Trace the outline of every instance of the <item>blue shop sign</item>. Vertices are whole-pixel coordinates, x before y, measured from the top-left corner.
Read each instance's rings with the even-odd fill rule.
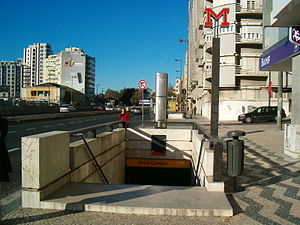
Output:
[[[300,46],[293,44],[289,40],[285,41],[274,49],[269,52],[265,54],[260,57],[259,68],[260,70],[264,70],[268,68],[268,67],[281,61],[296,54],[300,52]]]

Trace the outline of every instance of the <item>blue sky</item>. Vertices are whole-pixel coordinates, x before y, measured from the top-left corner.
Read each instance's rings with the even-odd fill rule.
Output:
[[[96,58],[96,84],[100,84],[100,89],[104,88],[104,91],[109,88],[117,90],[127,87],[137,87],[138,80],[147,80],[149,88],[155,89],[155,72],[169,72],[169,83],[174,84],[175,77],[180,75],[175,71],[180,69],[180,63],[173,60],[177,58],[184,58],[186,45],[178,42],[178,39],[187,39],[187,10],[188,0],[1,0],[0,15],[0,60],[14,60],[22,57],[24,48],[31,44],[40,42],[50,43],[55,54],[67,47],[72,46],[83,48],[86,53]]]

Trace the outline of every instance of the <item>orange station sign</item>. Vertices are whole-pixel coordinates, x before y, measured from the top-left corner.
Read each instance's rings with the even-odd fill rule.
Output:
[[[159,159],[133,158],[127,158],[126,161],[126,166],[131,167],[149,167],[168,168],[189,168],[191,167],[191,163],[190,160],[180,159]]]

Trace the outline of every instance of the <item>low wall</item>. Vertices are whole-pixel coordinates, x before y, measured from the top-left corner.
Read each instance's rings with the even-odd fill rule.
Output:
[[[96,170],[92,160],[87,151],[87,148],[82,140],[70,144],[70,137],[68,132],[62,131],[54,131],[30,136],[22,137],[22,206],[32,208],[40,208],[40,201],[66,184],[70,182],[78,182],[103,183],[103,179]],[[124,183],[125,177],[125,130],[120,128],[112,132],[107,132],[97,136],[97,138],[87,139],[88,144],[110,184],[117,184]]]
[[[213,178],[214,156],[214,150],[210,150],[209,148],[209,144],[207,140],[205,140],[203,134],[198,134],[198,130],[193,130],[192,133],[192,159],[194,167],[194,176],[197,176],[199,183],[200,186],[202,186],[206,187],[208,191],[211,191],[224,192],[224,182],[213,182]],[[199,165],[197,173],[196,175],[196,172],[198,164],[198,160],[199,161]]]
[[[126,133],[126,158],[155,158],[178,159],[190,159],[191,157],[192,144],[191,139],[191,130],[185,129],[159,129],[139,128],[135,129],[129,128]],[[151,156],[151,135],[166,135],[166,156]]]

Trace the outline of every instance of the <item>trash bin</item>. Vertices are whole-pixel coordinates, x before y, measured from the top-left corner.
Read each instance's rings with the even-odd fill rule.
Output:
[[[245,131],[235,130],[227,132],[227,136],[228,138],[232,138],[232,140],[227,140],[227,169],[228,175],[232,177],[236,177],[242,174],[244,167],[244,141],[239,139],[240,136],[245,136]]]

